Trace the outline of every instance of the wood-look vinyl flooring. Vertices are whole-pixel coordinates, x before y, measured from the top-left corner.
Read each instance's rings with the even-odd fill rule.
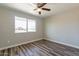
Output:
[[[33,42],[26,44],[22,45],[11,48],[10,48],[3,50],[0,51],[0,56],[79,56],[79,49],[78,49],[71,47],[60,44],[53,42],[51,42],[47,40],[40,40],[38,41]]]

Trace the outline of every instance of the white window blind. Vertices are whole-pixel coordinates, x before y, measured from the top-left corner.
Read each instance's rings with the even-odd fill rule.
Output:
[[[26,24],[27,26],[26,18],[19,17],[15,16],[15,33],[18,33],[27,32],[26,28],[27,30],[27,28]]]
[[[28,32],[36,32],[36,21],[34,20],[29,19],[28,22]]]

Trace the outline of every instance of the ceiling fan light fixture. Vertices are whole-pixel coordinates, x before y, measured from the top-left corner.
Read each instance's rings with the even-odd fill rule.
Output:
[[[38,12],[43,10],[40,9],[42,8],[38,8],[37,10]]]
[[[42,7],[48,3],[37,3],[36,6],[37,4],[37,8],[34,9],[34,11],[37,10],[35,11],[39,13],[37,14],[41,14],[41,13],[43,10],[48,11],[52,10],[48,8],[44,8]]]

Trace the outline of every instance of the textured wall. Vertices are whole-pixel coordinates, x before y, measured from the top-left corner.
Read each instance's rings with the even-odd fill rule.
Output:
[[[42,19],[37,17],[35,17],[31,15],[25,14],[25,13],[14,10],[8,8],[2,7],[0,5],[0,48],[3,48],[9,46],[16,45],[21,43],[26,42],[33,40],[39,39],[43,37],[42,32],[43,31],[42,26]],[[26,18],[24,17],[29,18],[35,19],[37,23],[36,22],[37,26],[36,24],[37,28],[36,26],[37,30],[36,32],[24,33],[18,33],[16,34],[14,33],[15,29],[14,31],[15,27],[15,22],[14,24],[15,18],[14,17],[16,16],[22,17]],[[9,41],[11,42],[8,42]]]
[[[76,46],[79,46],[79,7],[77,8],[72,9],[56,14],[57,15],[53,15],[49,17],[44,20],[45,24],[45,38],[48,38],[50,40],[64,43]]]

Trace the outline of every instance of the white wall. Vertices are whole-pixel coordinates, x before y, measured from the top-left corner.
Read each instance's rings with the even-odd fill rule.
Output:
[[[8,8],[2,7],[0,5],[0,48],[4,48],[10,46],[19,44],[33,40],[35,40],[39,39],[43,37],[43,36],[42,32],[43,34],[42,30],[43,32],[42,25],[42,19],[37,17],[35,17],[31,15],[25,14],[25,13],[14,10]],[[22,17],[26,18],[24,17],[29,18],[31,18],[36,20],[37,24],[36,27],[37,25],[36,29],[37,27],[37,31],[34,33],[18,33],[16,34],[14,33],[15,29],[14,31],[15,27],[14,29],[15,25],[14,27],[15,22],[14,24],[15,18],[14,17],[16,16]],[[7,42],[10,41],[10,43]]]
[[[59,42],[64,43],[68,45],[74,46],[75,47],[79,47],[79,7],[77,8],[72,9],[56,14],[57,15],[53,15],[49,17],[44,20],[45,24],[45,38],[48,38],[48,40]]]

